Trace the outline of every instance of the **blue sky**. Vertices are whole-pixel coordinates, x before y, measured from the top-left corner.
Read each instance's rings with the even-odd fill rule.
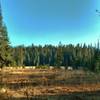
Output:
[[[33,43],[36,45],[42,44],[40,45],[49,44],[57,45],[61,40],[62,44],[68,44],[70,43],[75,44],[80,43],[84,43],[84,42],[88,44],[97,42],[97,39],[100,38],[100,18],[95,11],[97,9],[99,9],[100,11],[100,0],[1,0],[3,17],[4,17],[4,21],[7,27],[10,40],[11,44],[14,46],[23,44],[26,45],[30,45]]]

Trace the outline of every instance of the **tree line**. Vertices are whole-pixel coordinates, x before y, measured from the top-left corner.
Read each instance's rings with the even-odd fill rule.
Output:
[[[87,69],[94,71],[100,71],[100,55],[99,40],[98,42],[95,46],[89,45],[83,44],[85,45],[77,44],[76,46],[71,44],[67,45],[65,45],[61,44],[61,41],[58,45],[58,46],[49,45],[41,46],[42,45],[36,46],[33,44],[30,46],[26,46],[22,45],[14,47],[11,46],[9,40],[6,26],[3,21],[2,13],[1,12],[1,7],[0,9],[0,66],[1,68],[5,66],[39,66],[44,66],[44,65],[57,67],[64,66],[67,68],[68,66],[72,66],[75,70],[76,69],[80,68]]]
[[[36,46],[32,44],[31,46],[26,46],[28,47],[23,46],[23,45],[12,48],[12,57],[14,62],[12,63],[16,65],[14,66],[43,66],[43,65],[59,67],[61,66],[65,66],[67,68],[69,66],[71,66],[76,69],[79,68],[88,69],[98,71],[96,70],[100,70],[100,56],[99,41],[96,46],[97,47],[92,46],[92,44],[87,46],[86,44],[82,45],[78,44],[75,46],[71,44],[67,45],[62,45],[60,42],[58,46],[48,45],[43,46],[39,45],[41,46]]]

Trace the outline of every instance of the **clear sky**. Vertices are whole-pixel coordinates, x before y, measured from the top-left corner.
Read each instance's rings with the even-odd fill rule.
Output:
[[[73,43],[71,44],[84,43],[92,43],[96,42],[99,37],[100,39],[100,18],[95,11],[97,9],[99,9],[100,11],[100,0],[1,0],[3,17],[4,17],[4,21],[8,29],[8,33],[9,35],[10,41],[13,46],[18,45],[24,44],[25,45],[30,45],[33,43],[36,45],[40,44],[42,45],[47,44],[51,44],[55,45],[59,43],[60,40],[63,43],[61,44],[66,44]]]

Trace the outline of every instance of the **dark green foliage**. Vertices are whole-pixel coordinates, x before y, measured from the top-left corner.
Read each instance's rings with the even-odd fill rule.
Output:
[[[21,66],[25,65],[26,66],[38,66],[45,65],[54,66],[61,67],[59,66],[64,66],[66,67],[71,66],[76,69],[79,68],[88,69],[94,71],[99,71],[100,69],[100,51],[98,47],[99,46],[95,47],[94,47],[91,45],[86,46],[85,44],[83,45],[79,45],[79,44],[75,46],[70,44],[71,45],[63,45],[61,44],[57,46],[48,45],[42,46],[44,47],[40,46],[36,46],[32,44],[32,46],[24,47],[25,46],[20,46],[13,48],[13,60],[16,61],[16,64]]]
[[[0,67],[2,68],[4,66],[9,66],[11,63],[11,52],[10,54],[11,50],[11,49],[9,45],[9,40],[7,32],[7,29],[2,20],[1,8],[0,11]]]

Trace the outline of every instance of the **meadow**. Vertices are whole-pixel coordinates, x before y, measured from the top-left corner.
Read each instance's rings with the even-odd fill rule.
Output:
[[[100,74],[98,73],[94,73],[89,71],[79,70],[74,70],[56,69],[43,68],[45,69],[37,68],[38,69],[29,68],[5,68],[0,70],[0,92],[0,100],[100,100]]]

